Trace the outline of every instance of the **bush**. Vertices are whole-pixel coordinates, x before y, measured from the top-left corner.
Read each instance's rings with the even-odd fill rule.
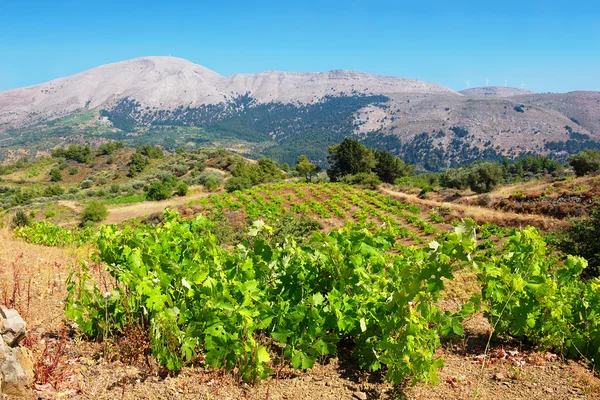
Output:
[[[220,185],[220,181],[216,176],[212,175],[207,177],[204,181],[203,186],[209,191],[213,191],[217,190]]]
[[[592,172],[596,172],[600,170],[600,151],[593,149],[587,149],[575,155],[570,157],[569,162],[573,168],[577,176],[583,176]]]
[[[600,205],[596,205],[588,217],[579,219],[573,219],[570,226],[557,234],[555,244],[564,253],[585,258],[588,262],[588,268],[585,269],[582,276],[590,278],[600,276],[600,242],[598,239],[600,236]]]
[[[69,159],[70,160],[76,161],[79,163],[89,163],[91,160],[91,150],[89,146],[73,145],[69,145],[68,148],[59,148],[52,151],[52,157]]]
[[[60,186],[56,185],[52,185],[47,187],[46,187],[43,193],[44,198],[45,197],[50,197],[63,195],[66,191]]]
[[[69,175],[76,175],[78,171],[78,169],[74,167],[71,167],[69,170]]]
[[[225,182],[225,190],[228,192],[233,192],[237,190],[246,190],[252,187],[252,181],[245,177],[232,177]]]
[[[17,210],[15,214],[12,219],[12,226],[14,227],[18,227],[27,226],[30,224],[30,220],[26,213],[22,210]]]
[[[177,195],[182,197],[187,195],[188,193],[188,185],[187,185],[183,182],[179,184],[176,189],[176,193]]]
[[[97,155],[108,155],[112,154],[116,150],[124,147],[124,143],[116,141],[118,142],[111,142],[103,144],[99,146],[96,152]]]
[[[85,205],[82,216],[82,223],[91,222],[99,222],[105,219],[108,215],[108,211],[104,203],[100,201],[96,200],[92,200]]]
[[[81,181],[80,187],[83,189],[88,189],[92,187],[93,185],[93,181],[88,179]]]
[[[144,144],[138,148],[137,153],[138,154],[148,157],[150,159],[157,159],[163,157],[163,150],[159,147],[148,144]]]
[[[501,166],[495,162],[483,162],[475,164],[470,167],[469,176],[469,186],[474,192],[480,194],[492,191],[497,185],[503,181],[503,173]]]
[[[146,196],[148,200],[158,201],[166,199],[171,196],[171,186],[166,183],[162,181],[158,181],[151,184],[149,188]]]
[[[58,182],[62,180],[62,175],[60,169],[56,168],[52,168],[54,169],[51,169],[49,174],[52,182]]]
[[[135,177],[140,173],[149,165],[149,161],[142,154],[136,152],[136,153],[132,154],[129,164],[128,163],[129,168],[127,176],[131,177]]]
[[[469,186],[469,168],[457,168],[455,169],[450,169],[446,171],[442,174],[440,179],[440,183],[442,187],[458,189],[459,190],[466,190]]]
[[[375,189],[381,182],[376,174],[372,173],[359,173],[352,175],[346,175],[341,178],[340,182],[347,184],[354,185],[359,185],[367,187],[371,189]]]

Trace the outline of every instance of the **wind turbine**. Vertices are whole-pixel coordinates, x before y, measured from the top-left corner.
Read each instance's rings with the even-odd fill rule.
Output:
[[[505,87],[507,87],[507,85],[508,81],[506,80],[504,80],[505,84]]]
[[[470,86],[470,81],[468,80],[464,83],[466,83],[467,90]]]
[[[525,86],[526,86],[524,82],[522,81],[521,87],[523,90]]]
[[[488,86],[489,80],[486,76],[486,86]]]

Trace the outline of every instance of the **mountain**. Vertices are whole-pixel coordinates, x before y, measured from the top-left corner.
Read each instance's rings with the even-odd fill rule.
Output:
[[[471,88],[459,91],[463,95],[471,97],[512,97],[514,96],[531,94],[534,92],[524,89],[516,88],[500,86],[488,86],[484,87],[479,87]]]
[[[338,95],[342,93],[376,94],[391,93],[457,93],[440,85],[409,79],[380,76],[350,71],[333,71],[322,73],[293,73],[271,71],[263,73],[225,77],[204,67],[183,59],[172,57],[144,57],[105,65],[72,76],[29,87],[0,92],[0,124],[17,123],[21,124],[62,117],[77,111],[110,107],[125,98],[135,101],[146,107],[165,109],[174,109],[178,107],[196,107],[230,101],[239,96],[248,94],[260,102],[290,102],[309,103],[317,101],[328,95]]]
[[[156,144],[172,151],[179,147],[222,146],[253,157],[267,156],[292,164],[301,153],[322,165],[326,165],[327,146],[337,143],[349,135],[355,135],[368,145],[387,149],[425,170],[435,170],[481,159],[513,158],[525,154],[549,154],[561,160],[585,147],[600,147],[600,92],[574,92],[562,94],[538,94],[520,89],[500,87],[475,88],[457,92],[438,84],[423,81],[340,70],[313,73],[272,71],[226,77],[199,65],[175,57],[144,57],[102,66],[71,76],[34,86],[0,92],[0,158],[11,159],[27,154],[32,155],[69,142],[96,144],[111,140],[120,140],[134,146],[146,143]]]

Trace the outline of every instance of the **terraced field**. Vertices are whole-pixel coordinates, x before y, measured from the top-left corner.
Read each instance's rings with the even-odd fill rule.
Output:
[[[287,213],[306,216],[318,220],[326,230],[342,226],[351,221],[365,225],[368,229],[391,228],[397,233],[397,238],[404,241],[411,241],[415,244],[423,244],[427,239],[452,228],[436,211],[426,212],[416,205],[403,202],[376,191],[365,190],[342,184],[300,184],[276,184],[259,186],[245,192],[239,192],[219,194],[193,201],[187,204],[188,208],[182,210],[184,214],[208,212],[216,210],[226,213],[231,219],[240,218],[251,220],[263,219],[267,222],[277,220]]]

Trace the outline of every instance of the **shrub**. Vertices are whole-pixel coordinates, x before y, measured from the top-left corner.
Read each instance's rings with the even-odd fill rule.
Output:
[[[148,200],[152,200],[157,201],[166,199],[171,196],[171,186],[164,182],[160,181],[151,184],[149,188],[146,196]]]
[[[141,153],[135,152],[137,153],[132,154],[130,161],[128,165],[129,166],[128,175],[130,177],[135,177],[140,173],[149,165],[149,161]]]
[[[163,150],[159,147],[148,144],[143,144],[145,145],[140,146],[137,151],[136,153],[147,157],[151,159],[157,159],[163,157]]]
[[[56,168],[52,168],[50,171],[49,176],[50,174],[50,180],[53,182],[58,182],[62,180],[62,175],[60,169]]]
[[[458,168],[454,169],[450,169],[446,171],[442,174],[440,179],[440,183],[442,187],[450,188],[454,188],[460,190],[466,190],[469,186],[469,170],[466,168]]]
[[[27,226],[30,224],[30,220],[26,213],[22,210],[17,210],[11,221],[13,227],[18,227]]]
[[[492,191],[503,179],[502,168],[497,162],[483,162],[481,163],[476,163],[470,167],[469,176],[469,187],[476,193],[484,193]]]
[[[188,168],[187,165],[183,164],[174,164],[169,167],[169,169],[175,176],[180,177],[184,175],[188,172]]]
[[[569,162],[573,168],[577,176],[583,176],[592,172],[600,171],[600,151],[593,149],[587,149],[575,155],[570,157]]]
[[[372,173],[359,173],[352,175],[346,175],[341,178],[340,182],[353,185],[359,185],[367,187],[373,189],[377,188],[377,187],[381,182],[376,174]]]
[[[70,145],[66,148],[58,148],[52,151],[52,157],[60,157],[79,162],[80,163],[89,163],[91,160],[91,150],[89,146],[74,145]]]
[[[116,150],[124,147],[124,143],[118,141],[114,142],[104,143],[97,148],[96,154],[99,155],[108,155],[112,154]]]
[[[88,189],[92,187],[93,185],[93,181],[88,179],[81,181],[80,187],[83,189]]]
[[[233,192],[237,190],[245,190],[250,188],[253,186],[251,180],[245,177],[232,177],[225,182],[225,190],[228,192]]]
[[[600,276],[600,241],[597,240],[600,235],[600,206],[597,204],[588,217],[579,219],[573,219],[569,227],[558,233],[555,245],[566,254],[584,257],[588,262],[588,268],[585,269],[582,276],[587,277],[596,277]]]
[[[47,187],[46,187],[43,193],[44,198],[45,197],[50,197],[64,195],[65,191],[61,186],[55,185],[51,185]]]
[[[99,222],[105,219],[108,215],[108,211],[104,203],[100,201],[96,200],[92,200],[85,205],[82,216],[82,223],[91,222]]]
[[[71,167],[69,170],[69,175],[76,175],[78,171],[78,169],[74,167]]]
[[[212,175],[209,175],[204,181],[203,186],[209,191],[213,191],[217,190],[220,185],[220,181],[216,176]]]
[[[177,195],[182,197],[187,195],[188,193],[188,185],[187,185],[183,182],[179,184],[176,189],[176,193]]]

